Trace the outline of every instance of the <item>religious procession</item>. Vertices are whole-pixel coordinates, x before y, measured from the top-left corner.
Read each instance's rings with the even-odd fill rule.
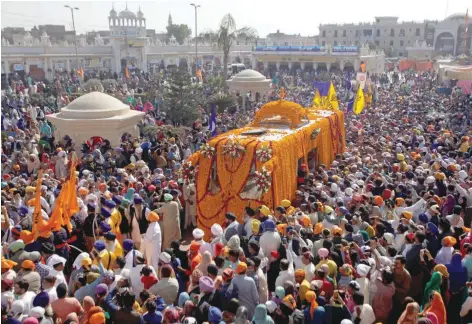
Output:
[[[156,73],[125,69],[120,73],[93,73],[78,69],[55,74],[53,83],[25,73],[12,73],[2,82],[1,107],[2,154],[1,159],[1,324],[272,324],[421,324],[472,323],[472,91],[441,75],[442,71],[405,69],[369,74],[369,65],[362,61],[358,69],[305,70],[301,68],[271,70],[266,66],[224,73],[195,66],[195,75],[161,66]],[[471,75],[462,65],[454,71],[465,79]]]

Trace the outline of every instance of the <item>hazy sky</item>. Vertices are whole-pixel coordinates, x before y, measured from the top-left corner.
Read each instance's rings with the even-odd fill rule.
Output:
[[[398,16],[400,21],[421,21],[425,19],[440,20],[453,13],[465,13],[466,9],[472,14],[472,0],[317,0],[292,0],[288,1],[272,0],[195,0],[201,7],[198,12],[198,31],[209,29],[216,29],[224,14],[231,13],[235,19],[238,26],[250,26],[255,28],[260,36],[264,37],[269,33],[278,30],[287,33],[299,33],[306,36],[318,34],[319,23],[372,22],[375,16]],[[1,27],[11,26],[31,28],[35,25],[50,24],[61,24],[72,30],[70,11],[63,5],[68,4],[81,8],[75,15],[76,30],[80,33],[87,31],[108,29],[108,16],[113,4],[118,12],[125,9],[126,1],[82,1],[72,0],[68,2],[56,1],[17,1],[1,1]],[[128,1],[128,9],[137,13],[139,6],[147,19],[147,28],[165,32],[168,16],[171,12],[174,23],[187,23],[194,34],[194,8],[190,6],[191,0],[158,0],[154,1]]]

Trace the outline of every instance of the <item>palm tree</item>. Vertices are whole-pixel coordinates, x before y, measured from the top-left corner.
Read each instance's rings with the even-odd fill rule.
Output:
[[[231,14],[226,14],[223,18],[220,24],[219,28],[216,32],[214,36],[213,42],[223,51],[223,76],[225,81],[227,78],[227,68],[230,50],[235,41],[240,37],[246,37],[246,39],[252,39],[257,36],[257,32],[253,28],[249,27],[243,27],[239,29],[236,28],[236,23],[234,19]]]

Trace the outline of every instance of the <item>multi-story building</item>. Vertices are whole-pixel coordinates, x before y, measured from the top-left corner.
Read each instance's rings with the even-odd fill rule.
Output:
[[[442,21],[406,22],[398,22],[398,17],[375,17],[374,23],[346,24],[325,24],[319,26],[320,33],[319,38],[322,45],[332,44],[332,46],[343,45],[359,45],[367,42],[371,48],[383,49],[387,56],[395,56],[402,57],[407,56],[407,49],[412,47],[419,42],[426,41],[427,45],[435,48],[435,54],[448,54],[457,55],[462,54],[464,41],[468,50],[470,50],[470,42],[472,35],[472,20],[469,19],[469,32],[465,36],[465,13],[451,15]]]

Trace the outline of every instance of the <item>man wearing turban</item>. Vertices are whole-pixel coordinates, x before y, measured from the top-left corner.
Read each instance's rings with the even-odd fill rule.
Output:
[[[158,268],[159,259],[162,245],[162,235],[160,226],[158,222],[159,218],[158,214],[154,212],[150,212],[148,216],[150,223],[146,232],[144,236],[144,249],[147,261],[147,264],[152,266],[156,271]]]
[[[170,248],[173,240],[181,240],[180,223],[180,212],[178,203],[174,200],[172,194],[164,194],[165,204],[156,211],[161,216],[162,222],[162,231],[163,235],[162,246],[163,249]]]
[[[233,289],[239,292],[238,297],[240,302],[240,306],[246,307],[248,311],[248,317],[252,319],[256,307],[259,303],[259,297],[258,290],[255,283],[253,279],[246,275],[247,264],[241,261],[236,268],[236,276],[232,279]]]

